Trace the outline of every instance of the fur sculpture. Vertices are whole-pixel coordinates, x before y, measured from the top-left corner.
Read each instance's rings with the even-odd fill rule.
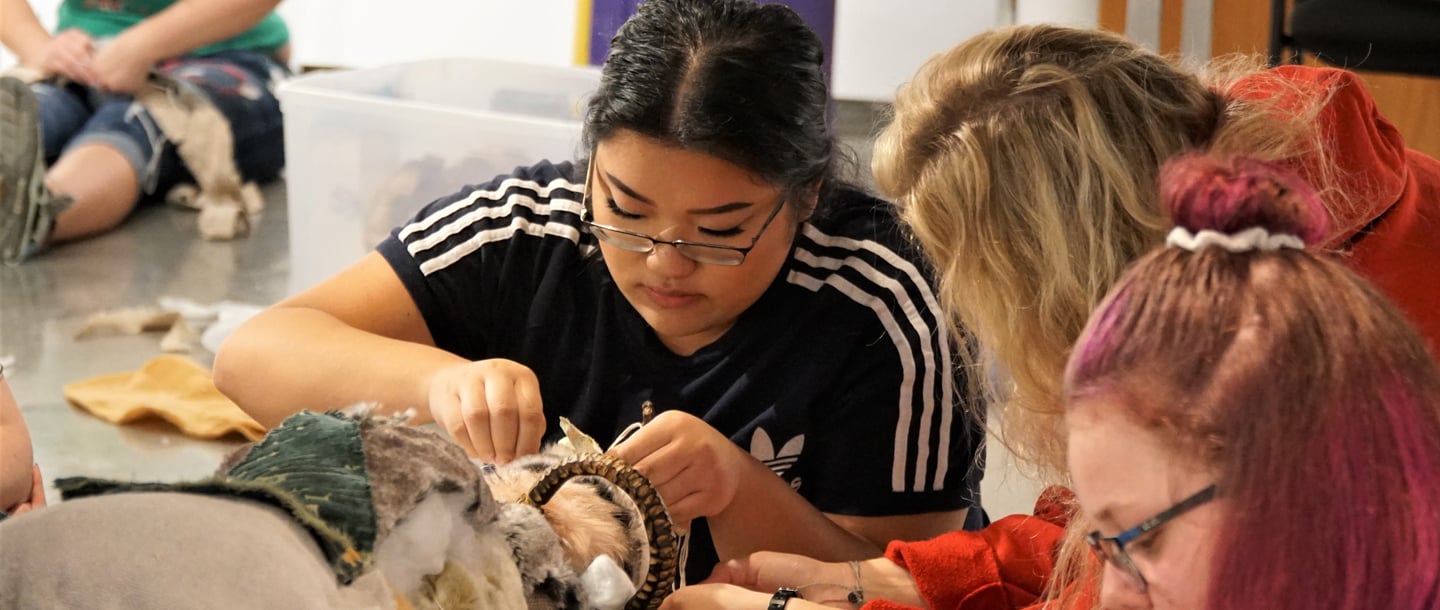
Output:
[[[577,451],[567,444],[499,468],[471,462],[457,446],[432,431],[404,425],[401,418],[374,418],[363,412],[295,415],[259,442],[232,454],[212,480],[174,484],[140,484],[81,479],[57,480],[66,502],[0,523],[0,608],[65,607],[273,607],[281,599],[290,607],[426,610],[445,608],[606,610],[657,608],[671,589],[676,575],[675,541],[659,497],[638,472],[593,450]],[[244,576],[257,575],[257,562],[275,576],[261,588]],[[149,519],[167,520],[153,531],[116,525]],[[325,570],[334,578],[314,578]]]

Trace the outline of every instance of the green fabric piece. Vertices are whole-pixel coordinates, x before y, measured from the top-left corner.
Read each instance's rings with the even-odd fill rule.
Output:
[[[176,0],[108,0],[102,3],[95,0],[64,0],[58,11],[57,32],[73,28],[80,29],[96,39],[110,38],[174,4]],[[270,53],[285,45],[289,40],[288,27],[278,14],[271,12],[256,25],[248,30],[228,39],[207,45],[187,54],[191,56],[204,56],[227,50],[248,50]]]
[[[333,567],[357,569],[367,566],[376,543],[376,517],[359,422],[336,413],[321,414],[305,411],[289,417],[250,450],[247,456],[226,473],[229,481],[249,481],[278,487],[302,502],[306,511],[345,534],[361,557],[346,557],[343,549],[326,549]]]
[[[55,481],[63,499],[113,493],[148,491],[193,493],[235,497],[268,503],[287,510],[314,535],[341,583],[348,584],[370,567],[376,542],[376,516],[358,422],[336,413],[320,414],[306,411],[290,417],[249,450],[248,454],[223,476],[204,481],[181,483],[137,483],[75,477]]]

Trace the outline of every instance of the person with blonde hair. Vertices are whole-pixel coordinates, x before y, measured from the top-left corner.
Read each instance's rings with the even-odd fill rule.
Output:
[[[1329,227],[1311,246],[1335,253],[1395,302],[1433,349],[1440,346],[1440,278],[1427,262],[1440,247],[1440,162],[1409,149],[1352,72],[1292,65],[1261,72],[1238,60],[1218,61],[1196,75],[1122,37],[1100,31],[1041,25],[988,31],[930,59],[896,97],[893,120],[877,139],[873,168],[880,190],[897,201],[904,219],[939,273],[941,308],[981,348],[986,374],[969,376],[984,383],[1001,439],[1048,483],[1069,484],[1065,447],[1063,381],[1066,358],[1091,312],[1131,262],[1163,242],[1170,225],[1159,202],[1159,173],[1166,160],[1190,150],[1204,150],[1218,157],[1242,155],[1288,167],[1317,187]],[[1083,605],[1095,564],[1084,562],[1084,524],[1076,523],[1064,544],[1070,502],[1064,492],[1042,496],[1035,515],[1006,518],[980,533],[956,532],[927,542],[891,544],[885,558],[861,566],[907,604],[952,608],[1023,607],[1078,581],[1070,600]],[[768,590],[787,584],[850,583],[850,566],[760,553],[717,572],[716,579]],[[858,578],[852,589],[871,588]]]
[[[1216,155],[1240,154],[1290,165],[1321,190],[1332,228],[1317,247],[1344,252],[1351,265],[1373,280],[1410,315],[1433,346],[1440,345],[1440,277],[1424,266],[1425,254],[1440,246],[1440,218],[1427,218],[1424,210],[1440,204],[1440,163],[1408,149],[1353,73],[1333,69],[1292,66],[1257,72],[1235,60],[1215,62],[1203,75],[1194,74],[1122,37],[1097,30],[1034,26],[987,32],[931,59],[897,95],[894,120],[877,139],[874,169],[881,190],[898,201],[905,219],[941,275],[942,308],[983,347],[996,374],[975,377],[992,380],[1007,444],[1054,482],[1064,481],[1062,436],[1057,432],[1063,364],[1089,313],[1129,263],[1162,240],[1168,223],[1156,200],[1159,170],[1166,160],[1187,150],[1204,149]]]

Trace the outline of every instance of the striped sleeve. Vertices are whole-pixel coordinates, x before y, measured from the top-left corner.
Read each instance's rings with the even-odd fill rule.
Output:
[[[547,274],[568,267],[595,249],[592,239],[581,229],[583,183],[573,178],[573,165],[543,162],[480,185],[468,187],[425,206],[411,221],[397,228],[378,248],[411,294],[439,347],[470,358],[488,357],[498,336],[490,330],[502,320],[522,320]]]
[[[410,222],[396,230],[395,237],[420,265],[420,270],[425,276],[442,271],[488,244],[507,241],[518,234],[559,237],[578,244],[580,240],[579,220],[582,209],[580,200],[583,184],[576,184],[552,166],[554,177],[541,165],[521,175],[501,178],[489,184],[469,188],[429,205]]]
[[[894,398],[895,418],[889,484],[894,492],[943,491],[949,469],[956,393],[951,340],[946,326],[937,319],[938,305],[929,281],[916,265],[879,242],[827,234],[812,225],[806,225],[797,243],[794,265],[786,280],[811,291],[834,290],[874,313],[899,358],[902,375]]]

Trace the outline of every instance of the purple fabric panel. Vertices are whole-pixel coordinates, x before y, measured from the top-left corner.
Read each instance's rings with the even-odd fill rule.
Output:
[[[607,57],[611,40],[620,27],[636,10],[641,0],[592,0],[592,14],[589,53],[589,64],[597,66],[601,65]]]
[[[633,14],[642,0],[593,0],[589,58],[590,65],[599,65],[603,63],[608,53],[610,41],[623,23]],[[816,31],[825,49],[824,71],[828,80],[830,76],[833,50],[835,11],[835,0],[759,0],[763,3],[774,2],[786,4],[795,10]]]
[[[831,80],[831,68],[834,50],[835,0],[760,0],[761,3],[779,3],[787,5],[796,11],[816,33],[821,40],[825,53],[823,68],[827,83]]]

